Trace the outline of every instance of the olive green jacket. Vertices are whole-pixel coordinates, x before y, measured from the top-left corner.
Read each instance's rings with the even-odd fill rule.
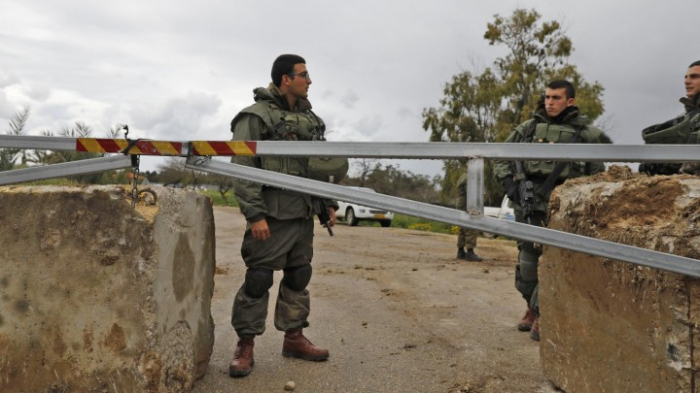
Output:
[[[700,109],[700,92],[694,96],[689,98],[687,97],[680,98],[680,102],[684,104],[686,110],[686,114],[694,113],[690,119],[690,135],[687,144],[700,144]]]
[[[686,113],[690,113],[695,111],[694,115],[690,118],[690,133],[688,139],[687,144],[700,144],[700,110],[700,92],[691,98],[685,97],[681,98],[679,102],[683,103],[686,109]],[[681,165],[680,172],[688,174],[700,175],[700,162],[686,162]]]
[[[578,108],[572,107],[555,120],[548,117],[542,108],[536,112],[533,118],[518,125],[505,141],[507,143],[572,143],[577,127],[581,129],[578,143],[601,143],[602,131],[591,125],[590,119],[579,112]],[[539,195],[538,190],[553,171],[557,163],[553,161],[523,161],[523,167],[527,179],[532,181],[537,199],[535,210],[546,212],[551,191],[545,195]],[[567,179],[594,174],[605,171],[605,166],[603,162],[568,162],[558,177],[556,184],[561,184]],[[494,172],[497,179],[504,187],[506,178],[512,179],[516,173],[515,166],[511,161],[497,160],[494,166]],[[518,210],[518,201],[514,201]]]
[[[685,106],[685,113],[677,117],[662,123],[653,125],[646,128],[642,131],[642,137],[647,144],[700,144],[700,110],[700,93],[692,97],[682,97],[679,101]],[[645,172],[651,175],[673,175],[679,173],[700,174],[700,163],[696,162],[688,162],[686,163],[642,163],[640,166],[640,172]]]
[[[324,140],[325,125],[322,120],[311,111],[311,103],[306,100],[298,100],[297,108],[290,109],[286,99],[275,85],[271,84],[267,89],[261,87],[254,90],[256,103],[242,110],[230,123],[234,141],[276,140]],[[234,179],[234,192],[242,213],[249,222],[254,222],[269,216],[281,220],[311,217],[321,211],[321,199],[293,191],[281,189],[238,179]],[[308,157],[279,157],[233,156],[232,163],[303,177],[306,177],[308,168]],[[326,204],[337,209],[337,202],[323,199]]]

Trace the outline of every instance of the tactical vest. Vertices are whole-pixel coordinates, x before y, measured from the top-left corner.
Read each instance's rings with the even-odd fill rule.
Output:
[[[569,124],[552,124],[544,122],[538,122],[532,131],[532,123],[528,124],[525,133],[525,140],[531,143],[578,143],[582,142],[589,143],[593,141],[597,136],[591,134],[584,129],[580,132],[580,135],[577,141],[573,140],[576,133],[576,128]],[[528,177],[547,178],[554,170],[558,162],[550,160],[548,161],[524,161],[524,169]],[[557,178],[561,181],[585,175],[586,162],[569,162],[563,169]],[[585,127],[581,125],[575,127]]]
[[[325,123],[309,109],[303,112],[294,112],[283,110],[273,103],[268,101],[259,101],[259,102],[241,111],[233,121],[232,127],[242,114],[253,114],[262,119],[266,127],[264,139],[276,141],[286,140],[295,141],[325,141]],[[339,183],[347,174],[349,167],[348,158],[330,157],[269,157],[261,157],[262,168],[267,170],[328,182]]]
[[[687,114],[689,121],[690,132],[688,137],[687,144],[700,144],[700,108]]]
[[[650,126],[646,128],[642,131],[642,137],[646,144],[700,144],[700,108],[662,123]]]

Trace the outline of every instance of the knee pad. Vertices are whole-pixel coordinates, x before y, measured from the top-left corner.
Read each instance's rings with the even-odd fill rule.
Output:
[[[300,291],[304,290],[310,281],[312,273],[312,268],[310,264],[305,265],[291,268],[287,269],[284,269],[284,277],[282,282],[286,287],[295,291]]]
[[[515,277],[515,287],[522,295],[525,300],[530,304],[534,292],[537,287],[538,283],[535,279],[535,281],[525,280],[521,273],[521,266],[516,266]]]
[[[246,273],[245,280],[245,286],[244,290],[247,295],[254,298],[262,298],[273,284],[273,272],[272,270],[257,268],[249,268]]]
[[[524,282],[537,282],[538,278],[537,274],[538,270],[538,264],[539,254],[535,253],[528,252],[529,250],[525,249],[521,249],[518,256],[519,265],[519,269],[521,277]]]

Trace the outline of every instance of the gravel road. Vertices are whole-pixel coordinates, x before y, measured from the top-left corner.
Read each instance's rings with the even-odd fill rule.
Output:
[[[456,236],[445,235],[394,228],[336,225],[334,238],[317,226],[315,239],[314,274],[309,287],[312,298],[311,326],[304,332],[314,343],[330,349],[330,360],[318,363],[281,357],[282,335],[271,325],[275,301],[271,301],[266,333],[256,339],[255,356],[256,364],[250,376],[236,379],[228,377],[227,371],[237,339],[230,323],[230,312],[234,294],[242,283],[244,268],[239,252],[245,221],[237,209],[217,207],[215,211],[217,272],[212,312],[216,324],[215,347],[207,375],[195,384],[194,392],[284,392],[286,382],[294,381],[298,392],[555,392],[541,372],[538,344],[516,330],[516,325],[526,305],[513,286],[513,267],[517,252],[514,241],[479,238],[477,251],[485,260],[479,263],[456,260]],[[275,276],[274,295],[281,276],[279,271]]]

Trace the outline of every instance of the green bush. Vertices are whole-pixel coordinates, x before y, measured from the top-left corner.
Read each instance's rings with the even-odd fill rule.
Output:
[[[238,207],[238,204],[232,192],[226,193],[226,204],[224,201],[220,193],[216,190],[204,190],[200,192],[207,196],[211,199],[214,206],[221,206]]]

